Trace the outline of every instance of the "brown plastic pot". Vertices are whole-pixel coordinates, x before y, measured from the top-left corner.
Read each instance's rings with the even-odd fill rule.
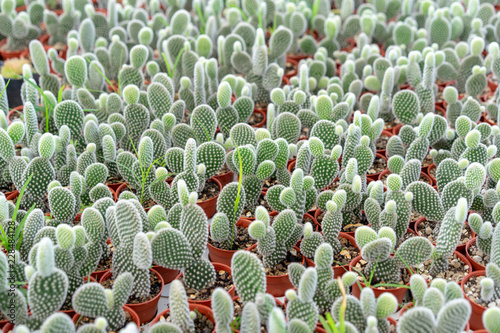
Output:
[[[396,126],[392,128],[386,129],[387,131],[391,131],[394,135],[398,135],[400,130],[401,129],[403,125],[401,124],[400,124],[396,125]]]
[[[398,302],[398,305],[402,303],[407,290],[409,290],[409,281],[404,287],[400,287],[391,289],[386,289],[376,288],[370,287],[374,293],[376,298],[385,292],[389,292],[395,296]],[[361,289],[366,288],[366,284],[361,281],[356,281],[352,287],[352,295],[359,299],[361,293]],[[362,258],[360,255],[351,261],[349,269],[355,272],[354,267]]]
[[[128,306],[127,305],[123,306],[123,308],[124,311],[129,313],[132,318],[133,322],[136,324],[138,329],[140,328],[140,323],[138,314],[131,308]],[[74,324],[76,325],[77,324],[79,320],[81,315],[77,313],[72,318]]]
[[[126,304],[126,306],[133,310],[139,318],[139,322],[141,325],[150,322],[154,318],[157,312],[158,304],[160,298],[164,288],[164,281],[161,275],[155,270],[151,268],[150,271],[154,273],[161,282],[161,289],[159,293],[152,299],[148,301],[142,303],[136,304]],[[103,275],[99,281],[101,284],[112,277],[112,271],[108,271]]]
[[[10,125],[12,123],[13,117],[15,113],[22,113],[24,108],[24,105],[20,105],[10,110],[7,115],[8,124]]]
[[[289,273],[281,276],[270,276],[266,275],[267,289],[267,293],[268,293],[275,297],[281,297],[285,296],[285,292],[289,289],[293,289],[294,287],[291,282],[289,278]],[[304,265],[306,257],[302,256],[302,265]],[[300,250],[298,247],[294,247],[298,254],[300,254]]]
[[[207,245],[209,253],[209,260],[213,263],[220,263],[229,267],[231,267],[231,262],[233,255],[239,250],[227,250],[218,248],[207,242]],[[241,227],[248,228],[252,221],[244,218],[240,218],[237,222],[236,225]],[[249,251],[256,247],[258,243],[256,243],[251,246],[242,250]],[[210,231],[210,225],[209,228]]]
[[[151,268],[154,270],[162,277],[164,284],[168,284],[171,282],[179,275],[180,271],[178,270],[174,270],[166,268],[163,267],[158,265],[155,265]]]
[[[204,211],[207,216],[208,219],[212,218],[215,214],[217,210],[217,205],[216,205],[219,194],[216,196],[208,200],[202,201],[197,203]],[[213,177],[209,179],[216,183],[219,188],[219,193],[222,189],[223,188],[220,182],[215,178]]]
[[[267,108],[265,108],[259,109],[255,108],[253,113],[258,113],[263,115],[263,120],[260,122],[254,125],[251,126],[254,128],[260,128],[265,127],[267,119]]]
[[[28,48],[21,50],[15,51],[3,50],[3,45],[5,45],[7,41],[7,38],[6,38],[0,41],[0,55],[3,59],[4,60],[15,58],[27,57],[29,50]]]
[[[469,253],[469,248],[473,245],[474,245],[476,241],[476,237],[473,237],[466,245],[465,250],[465,254],[467,258],[472,266],[474,271],[480,271],[485,270],[485,266],[482,265],[473,260]]]
[[[349,264],[344,264],[346,265],[336,266],[331,266],[333,267],[334,275],[335,277],[342,276],[347,272],[349,271]],[[340,232],[339,236],[342,238],[346,239],[354,246],[359,250],[359,249],[356,244],[355,239],[355,238],[350,235],[346,233]],[[308,258],[304,257],[308,267],[315,267],[314,261]]]
[[[471,315],[469,320],[470,328],[473,330],[481,330],[485,328],[482,321],[482,317],[483,313],[486,309],[486,307],[481,306],[469,299],[464,289],[465,285],[469,279],[473,276],[477,277],[480,276],[485,276],[486,272],[483,270],[481,271],[476,271],[472,272],[465,276],[461,283],[461,287],[465,298],[469,301],[472,310]]]
[[[498,83],[497,83],[492,80],[493,74],[494,73],[490,73],[487,77],[488,82],[488,86],[492,92],[495,92],[498,86]]]
[[[200,313],[206,316],[211,322],[215,324],[215,321],[213,317],[213,311],[208,307],[200,304],[190,303],[189,302],[189,307],[190,311],[192,311],[196,310]],[[162,317],[166,318],[170,312],[170,308],[167,308],[167,309],[158,314],[151,323],[149,327],[153,327],[153,325],[161,321]]]
[[[196,300],[188,299],[189,304],[193,304],[202,305],[211,308],[211,298],[207,299],[209,300]],[[231,269],[229,266],[218,263],[212,263],[216,271],[223,271],[228,273],[231,274]],[[228,291],[228,292],[231,297],[235,296],[236,292],[235,290],[235,286],[233,285]],[[176,277],[177,281],[183,277],[183,273],[182,272]]]
[[[222,188],[223,188],[228,184],[234,181],[234,172],[233,174],[232,170],[221,175],[217,175],[213,177],[213,178],[217,179],[220,183]]]

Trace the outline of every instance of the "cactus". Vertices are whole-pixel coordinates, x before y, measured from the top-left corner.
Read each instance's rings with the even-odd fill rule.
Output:
[[[117,202],[115,206],[108,208],[106,212],[107,228],[110,232],[111,239],[115,247],[112,261],[113,277],[116,278],[125,272],[131,273],[134,279],[131,294],[137,297],[147,296],[150,294],[149,269],[152,263],[152,256],[151,245],[146,235],[140,231],[144,230],[143,222],[140,214],[136,207],[141,205],[135,205],[129,200],[121,200]]]
[[[275,265],[286,258],[287,253],[295,245],[302,235],[302,225],[297,222],[297,218],[295,212],[290,209],[286,209],[280,212],[273,222],[272,227],[270,224],[270,218],[264,207],[256,209],[256,220],[250,226],[248,230],[251,237],[257,240],[257,249],[263,256],[263,262],[266,267],[271,267]]]
[[[213,218],[210,233],[211,238],[215,241],[221,243],[221,247],[230,251],[233,247],[233,241],[237,234],[236,223],[239,217],[242,213],[245,205],[246,196],[244,187],[239,188],[238,183],[232,182],[234,183],[227,184],[220,193],[217,202],[217,213]]]
[[[397,300],[391,293],[383,293],[377,299],[371,288],[364,288],[361,292],[360,298],[359,300],[354,297],[349,295],[345,296],[346,305],[344,319],[348,327],[350,326],[359,331],[369,330],[373,325],[380,332],[390,332],[390,325],[387,318],[395,312],[397,308]],[[339,298],[332,307],[331,312],[334,319],[337,320],[340,316],[341,306],[343,299]]]
[[[213,285],[215,278],[215,271],[213,265],[208,261],[201,258],[204,251],[205,251],[208,238],[208,229],[207,218],[204,212],[196,203],[197,196],[196,193],[189,193],[186,184],[184,180],[180,180],[178,184],[178,197],[179,203],[173,206],[169,212],[168,220],[175,219],[179,219],[179,230],[169,226],[161,227],[151,240],[151,245],[154,262],[163,267],[174,269],[184,269],[184,283],[189,288],[201,289]]]
[[[393,251],[396,241],[396,234],[390,227],[382,227],[377,233],[369,227],[364,226],[357,229],[355,235],[357,245],[361,248],[361,257],[368,262],[364,272],[365,276],[371,276],[373,273],[373,278],[377,281],[384,281],[388,283],[394,282],[398,282],[400,278],[400,269],[407,265],[410,267],[421,264],[431,257],[434,248],[428,239],[421,237],[414,237],[403,242],[398,248],[394,257],[390,255]]]
[[[7,1],[2,4],[2,10],[0,14],[0,19],[2,27],[0,32],[2,35],[7,37],[7,50],[14,51],[26,49],[30,41],[37,38],[40,34],[40,30],[37,26],[40,22],[31,23],[31,17],[25,12],[18,14],[15,12],[16,6],[15,1]],[[37,9],[43,12],[43,7]],[[38,3],[37,6],[41,6]]]
[[[107,290],[99,284],[91,282],[83,285],[77,289],[72,299],[72,303],[75,310],[78,314],[92,318],[103,317],[107,320],[108,326],[112,331],[121,328],[125,322],[125,313],[123,308],[133,287],[133,276],[129,273],[125,272],[115,279],[112,290]]]
[[[415,306],[407,311],[402,315],[398,324],[398,331],[403,332],[453,331],[462,331],[466,325],[471,313],[471,309],[470,304],[464,299],[459,285],[454,282],[447,282],[441,279],[436,279],[431,282],[428,289],[427,282],[419,275],[413,275],[410,281],[410,285],[415,302]]]

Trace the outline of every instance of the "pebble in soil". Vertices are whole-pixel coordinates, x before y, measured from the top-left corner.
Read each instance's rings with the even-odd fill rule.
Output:
[[[352,245],[350,241],[347,239],[343,238],[339,236],[338,238],[341,243],[342,249],[340,252],[334,255],[334,260],[333,265],[336,266],[340,266],[347,265],[351,262],[353,258],[355,258],[360,254],[359,250],[356,246]]]
[[[216,270],[216,278],[215,282],[211,287],[198,290],[192,289],[186,289],[186,293],[189,300],[194,300],[198,301],[207,300],[211,299],[211,296],[214,289],[218,287],[222,287],[228,292],[234,285],[232,281],[232,275],[222,270]],[[182,276],[179,280],[184,283]]]
[[[434,244],[436,244],[436,239],[433,233],[434,228],[435,228],[437,223],[433,221],[428,221],[426,220],[418,224],[417,228],[417,232],[419,236],[423,236],[430,240]],[[472,232],[468,224],[464,224],[462,231],[461,237],[459,241],[458,245],[464,245],[472,239]]]
[[[129,296],[128,300],[126,304],[138,304],[146,302],[151,300],[157,296],[161,291],[162,287],[161,285],[161,281],[154,272],[150,271],[150,293],[148,296],[144,296],[138,297],[134,295]],[[112,289],[114,281],[114,279],[110,278],[100,283],[107,289]]]
[[[194,321],[195,328],[194,332],[197,333],[211,333],[214,329],[214,323],[208,319],[209,318],[195,309],[194,312],[196,315]],[[171,318],[169,313],[166,317],[161,317],[160,322],[164,320],[166,322],[171,322]]]
[[[288,265],[294,262],[301,263],[303,258],[298,251],[294,248],[287,252],[287,256],[284,260],[277,264],[273,267],[265,267],[265,272],[267,276],[282,276],[288,274]],[[257,251],[257,247],[251,250],[258,256],[261,261],[263,256]]]
[[[258,205],[265,207],[266,209],[269,213],[273,211],[266,200],[265,199],[265,194],[260,194],[260,195],[257,201],[257,206],[260,206]],[[249,208],[245,208],[241,216],[247,218],[255,218],[254,214],[254,210],[255,208],[252,210],[247,209]]]
[[[456,282],[460,284],[461,280],[469,273],[469,266],[459,258],[458,258],[456,254],[452,254],[449,258],[448,269],[444,272],[438,274],[434,276],[428,273],[432,263],[432,259],[425,262],[416,267],[416,272],[429,281],[435,278],[442,278],[448,281],[452,281]]]
[[[469,247],[468,252],[471,258],[477,263],[483,266],[487,266],[486,265],[490,260],[490,256],[479,249],[475,243],[474,243]]]
[[[380,157],[376,157],[370,169],[368,169],[368,175],[371,175],[380,173],[386,169],[387,165],[387,164],[386,160]]]
[[[390,137],[384,134],[383,134],[377,139],[376,144],[376,149],[377,151],[381,150],[385,150],[386,149],[389,138]]]
[[[248,124],[251,126],[254,126],[259,124],[260,123],[264,120],[264,116],[262,113],[258,112],[254,112],[250,117]],[[263,105],[262,108],[267,107],[267,105]]]
[[[495,299],[488,302],[484,301],[481,297],[481,288],[480,281],[486,276],[471,276],[464,285],[464,290],[467,297],[473,302],[481,306],[486,307],[491,307],[500,306],[500,298]]]

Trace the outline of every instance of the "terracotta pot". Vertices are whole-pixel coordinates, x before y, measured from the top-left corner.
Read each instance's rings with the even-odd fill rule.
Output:
[[[220,249],[214,246],[209,242],[207,242],[207,245],[209,253],[209,260],[213,263],[220,263],[229,267],[231,267],[231,262],[233,255],[239,250],[230,250]],[[235,225],[240,226],[248,228],[252,221],[244,218],[240,218]],[[258,243],[256,243],[251,246],[242,250],[249,251],[256,247]],[[209,228],[210,231],[210,225]]]
[[[27,48],[21,50],[15,51],[3,50],[3,45],[5,45],[7,41],[7,38],[6,38],[0,41],[0,55],[4,61],[5,60],[15,58],[27,57],[28,53],[29,53],[29,49]]]
[[[301,54],[297,55],[291,54],[286,55],[287,59],[292,59],[298,62],[301,62],[299,61],[305,59],[309,58],[313,58],[312,57],[311,55]]]
[[[222,188],[223,188],[228,184],[234,181],[234,172],[233,174],[232,170],[221,175],[217,175],[213,177],[213,178],[217,179],[220,183]]]
[[[123,183],[115,183],[113,184],[108,184],[107,186],[116,193],[116,192],[118,189]]]
[[[154,265],[152,268],[154,270],[162,277],[164,284],[168,284],[174,280],[178,275],[181,272],[178,270],[174,270],[166,268],[163,267],[158,265]]]
[[[367,178],[373,179],[374,180],[378,180],[379,175],[383,172],[383,171],[372,174],[367,174]],[[383,155],[379,153],[376,153],[376,157],[379,158],[380,158],[386,161],[386,167],[388,159]],[[385,168],[387,169],[387,167]]]
[[[136,324],[138,329],[140,328],[140,322],[138,314],[131,308],[128,306],[127,305],[123,306],[123,308],[124,311],[129,313],[132,318],[132,321]],[[73,323],[77,324],[80,318],[80,314],[76,313],[73,317]]]
[[[254,125],[251,126],[254,128],[258,128],[265,127],[267,119],[267,108],[259,109],[255,108],[253,113],[258,113],[263,115],[263,120],[260,122]]]
[[[26,11],[27,10],[27,6],[25,5],[21,5],[23,6],[16,7],[16,12],[18,12],[18,13],[22,11]]]
[[[346,273],[345,272],[349,271],[349,264],[344,264],[346,265],[337,266],[333,266],[334,275],[335,277],[342,276]],[[354,246],[359,250],[359,249],[356,244],[354,237],[346,233],[340,232],[339,236],[342,238],[346,239]],[[308,258],[304,257],[308,267],[315,267],[314,261]]]
[[[295,69],[292,71],[288,73],[285,73],[284,77],[288,78],[288,79],[292,77],[297,75],[298,72],[299,62],[295,59],[288,57],[287,57],[286,61],[290,63],[295,66]]]
[[[8,322],[3,326],[2,331],[3,333],[7,333],[12,331],[14,329],[14,325],[9,322]]]
[[[164,281],[161,275],[154,269],[149,270],[154,273],[161,283],[161,289],[159,293],[152,299],[148,301],[142,303],[136,304],[126,304],[126,306],[133,310],[139,318],[139,322],[142,326],[142,324],[150,322],[155,317],[157,310],[159,301],[164,288]],[[103,275],[99,281],[101,284],[112,277],[112,272],[108,271]]]
[[[190,304],[202,305],[211,308],[211,298],[210,298],[206,300],[197,300],[187,299]],[[228,273],[231,274],[231,269],[229,266],[218,263],[212,263],[216,271],[223,271]],[[235,296],[236,292],[234,285],[228,290],[228,292],[231,297]],[[182,272],[176,277],[177,281],[183,277],[183,272]]]
[[[469,248],[473,245],[474,245],[476,241],[476,237],[475,237],[469,241],[466,245],[465,250],[465,254],[467,258],[472,266],[474,271],[480,271],[485,270],[485,266],[482,265],[473,260],[469,253]]]
[[[17,190],[15,190],[11,192],[10,193],[8,196],[6,194],[6,199],[9,200],[14,200],[12,201],[16,200],[19,195],[19,191]]]
[[[429,177],[432,181],[434,185],[437,185],[437,181],[435,177],[431,175],[430,170],[435,170],[436,168],[436,166],[433,162],[432,164],[428,166],[426,172],[425,172]]]
[[[446,118],[446,109],[442,106],[436,104],[435,107],[435,113],[442,116]]]
[[[488,81],[488,86],[492,92],[495,92],[498,86],[498,83],[497,83],[492,80],[493,74],[494,73],[490,73],[487,77]]]
[[[216,207],[218,205],[216,205],[219,194],[218,195],[210,199],[203,201],[197,203],[204,211],[207,216],[208,219],[212,218],[215,214],[217,210]],[[211,180],[216,183],[216,184],[219,188],[219,193],[222,189],[223,188],[221,184],[218,180],[213,177],[209,179]]]
[[[397,135],[398,134],[400,130],[403,125],[401,124],[399,124],[394,127],[390,129],[386,129],[387,131],[391,131],[394,135]]]
[[[7,115],[7,119],[9,124],[9,126],[12,122],[14,114],[19,113],[23,113],[24,105],[19,105],[9,111]]]
[[[189,303],[189,307],[190,311],[192,311],[196,310],[207,317],[211,322],[215,324],[215,322],[213,316],[213,311],[209,307],[199,304]],[[155,324],[159,322],[160,322],[161,318],[166,318],[170,312],[170,308],[167,308],[167,309],[158,314],[151,323],[150,326],[151,328]]]
[[[469,320],[470,328],[473,330],[479,330],[484,329],[482,318],[483,313],[486,309],[486,307],[481,306],[469,299],[465,292],[464,288],[468,280],[473,276],[477,277],[481,276],[485,276],[486,272],[483,270],[481,271],[476,271],[472,272],[465,276],[461,283],[462,291],[465,297],[469,302],[471,306],[472,312]]]
[[[270,276],[266,275],[267,289],[267,293],[268,293],[275,297],[281,297],[285,296],[285,292],[289,289],[293,289],[294,288],[289,278],[288,272],[286,275],[278,276]],[[294,248],[300,255],[300,249],[297,247]],[[302,266],[305,262],[305,257],[302,256]]]
[[[400,287],[391,289],[386,289],[376,288],[370,287],[374,293],[376,298],[377,298],[386,291],[394,295],[398,301],[398,305],[402,303],[407,290],[409,290],[409,281],[404,287]],[[352,295],[359,299],[361,293],[361,289],[366,287],[366,284],[358,280],[352,287]],[[352,260],[350,266],[350,270],[356,272],[354,268],[361,258],[361,255]]]

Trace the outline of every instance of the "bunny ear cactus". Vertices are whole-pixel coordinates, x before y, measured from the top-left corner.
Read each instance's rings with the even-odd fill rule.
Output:
[[[214,314],[214,319],[217,325],[216,331],[219,333],[231,332],[231,328],[230,325],[233,318],[234,307],[233,302],[229,294],[222,288],[216,288],[212,294],[212,307]]]
[[[453,254],[460,239],[464,223],[467,217],[468,207],[466,198],[461,198],[458,202],[457,206],[449,209],[445,215],[441,225],[436,243],[436,247],[435,258],[429,271],[433,275],[446,271],[448,267],[448,257]]]
[[[31,262],[32,265],[30,269],[29,280],[28,301],[31,312],[31,317],[36,320],[42,321],[60,308],[65,301],[69,283],[66,274],[59,269],[55,268],[54,245],[50,239],[45,238],[38,244],[35,262]],[[48,283],[52,286],[50,289],[45,288]]]
[[[174,269],[184,269],[184,282],[188,288],[201,289],[212,285],[215,280],[215,271],[212,264],[208,261],[201,258],[204,251],[205,251],[208,238],[208,229],[207,218],[203,211],[196,203],[197,198],[196,193],[189,194],[186,183],[180,179],[178,186],[178,199],[180,203],[173,206],[169,213],[168,221],[174,210],[180,210],[180,219],[179,230],[169,227],[160,229],[152,238],[151,245],[154,262],[163,267]]]
[[[471,308],[468,302],[465,300],[458,284],[454,282],[447,282],[441,279],[434,279],[428,289],[427,282],[420,275],[414,274],[410,281],[410,285],[416,306],[406,312],[401,316],[398,328],[399,332],[413,332],[446,331],[455,332],[462,331],[466,325],[471,313]],[[423,325],[415,325],[417,319]]]
[[[72,191],[64,187],[58,186],[51,189],[48,194],[48,200],[51,211],[52,214],[57,221],[63,223],[71,223],[76,215],[76,200],[75,196]]]
[[[149,240],[145,234],[140,231],[143,229],[141,216],[133,204],[128,200],[119,200],[116,205],[109,210],[106,215],[111,218],[107,221],[109,230],[113,230],[118,235],[119,241],[115,246],[115,250],[113,256],[113,273],[115,278],[124,272],[128,272],[133,275],[134,279],[132,294],[140,297],[149,295],[150,291],[149,274],[149,268],[152,262],[152,255],[151,246]],[[114,219],[112,215],[114,210]]]
[[[117,277],[114,282],[112,290],[106,289],[101,285],[97,283],[87,283],[78,288],[72,299],[72,303],[75,311],[81,315],[93,318],[100,317],[104,317],[108,323],[109,329],[115,330],[123,326],[125,322],[125,313],[123,308],[133,287],[133,276],[129,273],[125,272]]]
[[[413,193],[413,199],[412,203],[414,211],[420,214],[430,220],[439,222],[442,221],[446,213],[438,193],[434,188],[428,184],[419,181],[411,184],[407,187],[406,191]]]
[[[298,290],[298,294],[293,290],[288,290],[286,294],[288,300],[287,307],[287,316],[289,320],[298,319],[307,324],[312,331],[317,323],[319,315],[318,307],[314,301],[313,298],[316,292],[318,276],[316,270],[313,268],[309,268],[304,271],[301,277]]]
[[[377,234],[371,227],[364,226],[357,229],[355,234],[356,242],[361,249],[361,255],[368,263],[364,272],[365,276],[371,276],[378,281],[399,281],[400,275],[400,269],[407,265],[411,267],[419,264],[429,259],[433,252],[434,248],[428,239],[421,237],[414,237],[403,242],[398,248],[394,257],[390,255],[393,251],[396,241],[396,235],[392,229],[387,227],[382,227]]]
[[[481,216],[476,213],[471,213],[468,218],[468,223],[471,229],[471,230],[475,232],[477,236],[476,240],[476,244],[481,251],[486,254],[490,254],[491,250],[493,231],[493,227],[492,223],[488,221],[484,222]],[[497,209],[500,208],[497,203]]]
[[[297,223],[302,223],[303,217],[308,210],[313,207],[316,202],[317,194],[314,185],[314,179],[309,176],[304,176],[304,172],[298,167],[292,174],[290,182],[290,187],[286,188],[282,185],[275,185],[269,189],[266,195],[266,199],[272,208],[280,212],[286,209],[293,209],[296,214]]]
[[[375,296],[370,288],[364,288],[361,293],[359,300],[353,296],[347,295],[345,301],[346,304],[344,321],[348,324],[353,326],[346,331],[350,329],[354,331],[364,332],[372,326],[377,322],[377,327],[379,332],[387,332],[391,329],[387,318],[396,311],[398,305],[395,296],[389,293],[383,293],[376,300]],[[341,313],[341,306],[344,299],[340,298],[333,304],[331,311],[332,315],[335,320],[339,320]]]
[[[11,313],[15,315],[16,324],[26,324],[28,320],[28,310],[26,302],[26,297],[20,290],[16,289],[12,292],[8,286],[9,284],[8,277],[9,279],[9,264],[8,262],[9,258],[3,252],[0,256],[0,276],[1,280],[0,299],[0,311],[9,318],[11,318]],[[12,308],[12,304],[14,305]]]
[[[416,159],[422,162],[425,158],[428,152],[429,142],[429,136],[432,130],[434,123],[434,119],[435,117],[433,113],[428,113],[422,120],[420,124],[419,123],[418,137],[410,144],[406,153],[406,162],[412,159]]]
[[[221,247],[228,250],[232,249],[233,245],[231,242],[237,234],[236,224],[237,220],[242,213],[245,205],[246,196],[244,187],[239,188],[238,183],[234,182],[226,185],[221,191],[217,200],[217,213],[213,218],[210,233],[213,240],[221,243]]]
[[[465,149],[460,157],[461,159],[465,159],[472,163],[476,162],[481,164],[485,166],[489,158],[488,148],[481,142],[481,133],[477,130],[474,129],[467,134],[465,138],[465,144],[467,148]]]
[[[138,144],[143,132],[149,127],[151,116],[149,110],[143,105],[139,103],[139,89],[134,85],[127,85],[123,91],[123,96],[128,105],[124,108],[123,112],[125,120],[126,132],[126,137],[123,138],[121,143],[124,148],[129,151],[133,151],[138,148]]]
[[[89,271],[94,271],[102,257],[103,249],[107,247],[105,240],[103,240],[105,233],[105,223],[102,215],[96,208],[88,207],[82,213],[81,220],[81,224],[83,227],[88,241],[84,246],[88,253],[87,261],[80,267],[80,276],[86,276]],[[98,206],[97,201],[94,205]],[[107,219],[107,213],[106,215],[106,221]]]
[[[249,230],[250,236],[258,241],[257,249],[263,256],[263,262],[266,267],[272,267],[286,258],[287,253],[296,243],[302,235],[302,225],[297,223],[297,218],[295,212],[289,208],[279,213],[275,219],[272,226],[269,225],[269,220],[267,216],[266,221],[256,220],[250,225]]]

